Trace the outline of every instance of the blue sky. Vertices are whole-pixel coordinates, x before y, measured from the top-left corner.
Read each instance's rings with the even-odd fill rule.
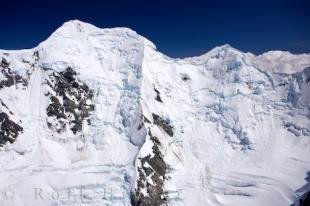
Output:
[[[131,28],[155,43],[159,50],[172,57],[180,57],[198,55],[204,53],[217,45],[228,44],[243,51],[248,51],[258,54],[270,50],[286,50],[296,53],[310,52],[310,1],[304,0],[258,1],[224,0],[202,1],[194,0],[190,1],[178,0],[135,1],[117,0],[83,0],[49,0],[9,0],[1,2],[0,19],[0,49],[13,49],[30,48],[35,46],[46,38],[66,21],[76,19],[94,24],[99,27],[115,27],[122,26]]]

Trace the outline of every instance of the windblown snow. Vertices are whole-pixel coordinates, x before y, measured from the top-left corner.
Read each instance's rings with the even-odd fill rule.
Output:
[[[0,201],[0,205],[49,205],[173,205],[177,206],[224,205],[301,205],[310,190],[310,54],[294,55],[287,52],[273,51],[258,56],[242,52],[227,45],[217,47],[202,56],[182,59],[173,59],[157,51],[155,45],[132,30],[125,28],[102,29],[76,20],[67,22],[36,48],[17,51],[0,50]]]

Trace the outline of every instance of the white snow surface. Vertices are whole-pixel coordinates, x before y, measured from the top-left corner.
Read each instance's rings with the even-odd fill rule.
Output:
[[[275,73],[281,73],[290,74],[301,71],[305,68],[310,66],[310,54],[293,54],[287,51],[269,51],[259,55],[255,55],[249,52],[244,54],[246,58],[249,61],[264,70]],[[184,59],[193,63],[194,64],[202,64],[206,62],[214,52],[214,51],[221,50],[221,48],[228,48],[233,49],[227,44],[222,46],[213,48],[214,49],[207,53],[197,57],[189,57]]]
[[[254,57],[254,61],[259,65],[262,67],[277,73],[293,73],[298,71],[302,71],[305,68],[310,66],[310,54],[306,54],[294,55],[287,51],[270,51]]]
[[[176,206],[199,205],[236,205],[240,206],[257,205],[292,205],[300,195],[297,191],[307,183],[305,179],[310,168],[310,92],[309,73],[310,58],[309,54],[295,55],[285,52],[268,52],[258,56],[242,52],[227,45],[215,48],[202,56],[182,59],[169,58],[157,50],[153,43],[128,28],[101,29],[89,24],[74,20],[66,23],[52,34],[48,39],[33,49],[17,51],[0,50],[0,55],[10,61],[10,68],[21,76],[27,78],[27,71],[31,70],[29,77],[29,84],[25,87],[12,86],[0,89],[0,98],[11,111],[10,118],[22,126],[23,131],[12,144],[8,143],[0,149],[0,205],[130,205],[130,192],[136,185],[137,173],[136,169],[138,158],[152,153],[150,140],[145,138],[147,129],[136,130],[141,114],[152,121],[152,112],[170,120],[174,133],[172,137],[168,135],[160,128],[153,125],[153,133],[160,140],[165,161],[170,168],[164,186],[167,196],[167,204]],[[69,66],[76,71],[80,80],[88,85],[94,92],[95,111],[91,115],[91,125],[84,125],[81,133],[73,134],[69,129],[60,134],[49,129],[46,122],[49,99],[45,94],[48,88],[44,80],[48,71],[63,71]],[[29,63],[33,62],[33,54],[38,51],[38,61],[31,67]],[[162,102],[156,101],[154,87],[159,91]],[[6,108],[0,105],[0,111],[7,112]]]

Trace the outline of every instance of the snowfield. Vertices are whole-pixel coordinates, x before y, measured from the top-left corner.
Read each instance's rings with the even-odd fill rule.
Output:
[[[183,206],[194,205],[249,206],[298,205],[310,190],[310,54],[295,55],[280,51],[271,51],[258,56],[242,52],[227,45],[216,47],[202,56],[179,59],[173,59],[157,51],[153,43],[128,28],[100,29],[92,25],[75,20],[67,22],[36,48],[17,51],[0,50],[0,205],[15,206],[43,205],[49,206],[64,205],[164,205]]]

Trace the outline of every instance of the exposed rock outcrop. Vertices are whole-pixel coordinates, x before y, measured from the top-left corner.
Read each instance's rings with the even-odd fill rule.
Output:
[[[67,124],[74,134],[82,130],[84,120],[89,124],[91,124],[90,119],[90,114],[94,109],[94,105],[92,104],[93,92],[85,83],[83,83],[76,78],[76,72],[72,68],[68,67],[64,72],[56,73],[58,72],[53,72],[48,76],[47,83],[50,87],[50,91],[48,95],[50,98],[50,103],[47,109],[47,114],[49,117],[47,121],[49,128],[54,129],[59,133],[65,130]]]

